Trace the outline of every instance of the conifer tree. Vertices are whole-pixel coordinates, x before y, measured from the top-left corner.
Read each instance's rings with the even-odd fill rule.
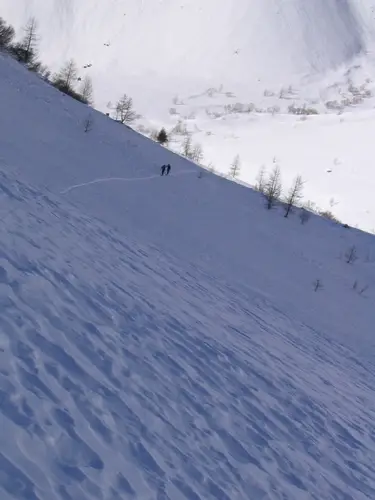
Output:
[[[163,127],[159,132],[157,135],[157,140],[160,144],[164,145],[164,144],[168,143],[168,135],[164,127]]]

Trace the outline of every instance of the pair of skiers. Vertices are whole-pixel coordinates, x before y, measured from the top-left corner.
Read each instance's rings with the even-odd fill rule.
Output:
[[[169,164],[165,165],[165,164],[161,166],[161,176],[168,175],[169,175],[169,174],[171,170],[171,165]]]

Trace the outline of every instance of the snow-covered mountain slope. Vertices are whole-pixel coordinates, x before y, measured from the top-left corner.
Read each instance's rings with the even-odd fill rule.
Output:
[[[5,15],[19,26],[32,14],[40,20],[42,38],[42,50],[47,63],[56,65],[56,55],[77,58],[80,63],[94,62],[93,74],[110,74],[113,80],[123,77],[127,79],[133,75],[141,75],[156,78],[164,77],[177,81],[208,82],[210,86],[225,84],[252,86],[255,79],[268,83],[289,81],[292,77],[330,70],[347,63],[367,50],[375,35],[373,20],[374,0],[357,1],[347,0],[316,1],[295,0],[288,2],[277,0],[238,0],[235,5],[222,0],[186,0],[182,2],[145,0],[111,0],[106,2],[87,0],[21,0],[16,4],[10,0],[2,0],[2,8]]]
[[[90,109],[57,92],[11,60],[0,58],[1,154],[0,163],[0,390],[0,483],[2,499],[44,500],[193,499],[372,499],[375,494],[374,321],[375,237],[314,217],[302,226],[296,213],[286,220],[278,210],[266,211],[258,193],[206,172],[201,178],[197,167],[99,113],[92,113],[93,129],[85,134],[83,125]],[[355,245],[358,258],[352,265],[345,263],[346,251]],[[168,161],[173,167],[170,177],[160,177],[159,166]],[[318,279],[323,286],[314,291]]]
[[[98,1],[86,0],[0,0],[1,14],[19,30],[32,14],[39,21],[41,58],[54,70],[59,69],[64,61],[72,57],[78,62],[82,76],[89,73],[94,79],[96,107],[106,111],[125,91],[134,97],[137,109],[145,116],[140,122],[143,130],[164,126],[171,130],[178,120],[182,121],[193,138],[203,146],[205,164],[213,163],[220,172],[226,173],[234,156],[240,154],[243,165],[240,178],[253,185],[260,165],[270,165],[275,157],[280,161],[285,181],[289,183],[296,173],[303,174],[306,181],[306,199],[316,203],[323,210],[330,210],[344,222],[372,232],[375,228],[374,176],[371,161],[373,150],[371,131],[374,126],[375,86],[375,4],[374,0],[291,0],[237,0],[235,5],[224,0],[187,1],[119,0]],[[291,105],[296,108],[306,106],[320,113],[340,113],[339,117],[302,117],[284,117]],[[177,139],[171,146],[180,152],[181,146]],[[242,112],[251,108],[252,114]]]

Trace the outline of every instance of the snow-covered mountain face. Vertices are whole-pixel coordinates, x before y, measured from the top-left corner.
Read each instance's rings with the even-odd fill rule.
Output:
[[[100,104],[113,97],[111,88],[121,89],[132,85],[133,78],[139,77],[145,93],[151,84],[161,83],[176,92],[181,83],[202,89],[206,86],[226,85],[234,89],[240,87],[250,89],[256,85],[265,86],[276,83],[288,83],[299,77],[328,71],[350,62],[353,58],[366,52],[374,37],[373,14],[374,0],[313,0],[295,0],[287,2],[280,0],[239,0],[235,2],[212,0],[186,0],[178,3],[173,0],[112,0],[108,1],[76,0],[1,0],[2,14],[19,28],[33,14],[40,22],[41,50],[45,62],[53,67],[64,58],[73,57],[81,64],[93,63],[92,72],[106,96],[98,95]]]
[[[74,58],[80,67],[80,76],[91,75],[94,82],[96,107],[107,112],[125,91],[134,98],[136,109],[144,116],[138,123],[146,134],[164,125],[170,133],[179,121],[203,148],[205,165],[212,163],[218,171],[227,173],[235,154],[241,155],[241,179],[253,185],[261,164],[271,169],[275,158],[280,165],[285,183],[289,185],[296,174],[302,174],[306,183],[304,201],[315,202],[320,209],[331,211],[342,221],[371,231],[375,229],[375,177],[372,172],[373,142],[370,131],[375,123],[373,109],[375,105],[375,24],[374,20],[375,0],[238,0],[234,3],[223,0],[142,0],[0,0],[1,14],[20,31],[30,15],[39,21],[41,59],[53,70],[57,70],[67,58]],[[340,116],[284,116],[292,109],[302,109],[307,107],[314,112]],[[180,153],[183,137],[175,136],[169,146]],[[367,112],[358,118],[357,111]]]

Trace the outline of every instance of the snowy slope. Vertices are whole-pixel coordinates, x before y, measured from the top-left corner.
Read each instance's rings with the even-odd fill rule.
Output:
[[[375,493],[374,386],[374,371],[349,350],[280,311],[259,294],[230,285],[152,249],[141,247],[89,218],[81,216],[45,192],[31,188],[1,174],[1,203],[10,210],[1,224],[1,452],[0,456],[2,499],[46,500],[65,499],[234,499],[373,498]]]
[[[240,179],[252,184],[261,165],[270,165],[275,157],[279,159],[285,180],[288,184],[296,173],[303,175],[307,183],[306,199],[314,202],[323,210],[331,210],[342,221],[372,232],[375,228],[375,199],[371,194],[375,187],[371,161],[373,150],[371,130],[374,126],[375,88],[375,4],[374,0],[291,0],[237,0],[235,5],[223,0],[190,1],[118,0],[103,1],[81,0],[0,0],[2,15],[20,31],[29,16],[35,15],[40,25],[40,50],[42,59],[55,71],[72,56],[78,63],[82,76],[89,73],[94,79],[96,107],[109,112],[108,103],[114,103],[125,91],[134,97],[137,109],[145,116],[139,123],[144,129],[165,126],[170,130],[181,119],[195,140],[203,146],[205,164],[213,163],[220,172],[227,173],[233,157],[239,153],[243,163]],[[308,123],[300,121],[300,117],[285,117],[289,105],[312,107],[321,113],[340,113],[339,117],[308,117]],[[224,106],[251,105],[255,111],[250,116],[235,112],[228,116]],[[223,89],[213,96],[207,89]],[[181,147],[178,141],[171,146],[179,152]],[[168,111],[177,107],[177,114],[171,116]],[[175,106],[175,95],[183,105]]]
[[[92,131],[85,135],[82,125],[90,110],[49,87],[11,60],[1,58],[0,67],[1,146],[0,171],[0,374],[1,378],[0,435],[1,498],[30,500],[153,499],[372,499],[375,494],[375,453],[374,418],[375,346],[374,337],[375,237],[314,217],[302,227],[296,214],[286,221],[278,211],[268,212],[256,192],[207,173],[199,179],[197,167],[96,112]],[[355,244],[359,259],[352,265],[345,264],[345,251]],[[163,161],[172,163],[172,176],[161,179],[158,168]],[[320,279],[324,289],[313,292],[316,279]]]

